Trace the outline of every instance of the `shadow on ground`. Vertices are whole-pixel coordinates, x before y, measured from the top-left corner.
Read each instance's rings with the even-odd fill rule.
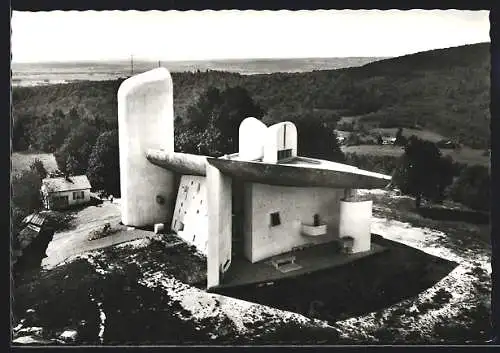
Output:
[[[423,217],[441,221],[457,221],[470,223],[475,224],[487,224],[491,221],[488,213],[479,211],[452,209],[445,208],[432,206],[427,207],[421,207],[417,209],[417,213]]]
[[[372,240],[388,249],[387,251],[364,258],[344,266],[290,279],[285,279],[265,287],[249,286],[219,289],[219,293],[285,310],[296,312],[309,317],[326,320],[332,323],[336,321],[382,309],[403,300],[414,296],[429,288],[452,271],[459,264],[436,257],[402,244],[385,239],[377,235],[372,235]]]

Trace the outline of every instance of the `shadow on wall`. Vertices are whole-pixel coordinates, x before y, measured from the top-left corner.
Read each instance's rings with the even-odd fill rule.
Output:
[[[490,224],[490,217],[489,213],[480,211],[471,211],[450,209],[438,207],[428,206],[430,207],[420,207],[417,211],[421,216],[427,218],[435,220],[444,221],[458,221],[475,224]]]
[[[385,239],[377,235],[372,235],[372,241],[385,247],[388,251],[370,256],[337,268],[317,272],[294,278],[282,280],[271,285],[261,287],[249,286],[220,289],[220,293],[242,299],[294,312],[332,322],[382,309],[418,294],[432,286],[452,271],[458,264],[425,253],[408,246]]]

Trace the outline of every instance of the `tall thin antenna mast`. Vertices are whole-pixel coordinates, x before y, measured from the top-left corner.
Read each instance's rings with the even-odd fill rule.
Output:
[[[158,67],[161,67],[161,61],[159,59],[158,63]]]
[[[133,75],[133,55],[131,55],[131,75]]]

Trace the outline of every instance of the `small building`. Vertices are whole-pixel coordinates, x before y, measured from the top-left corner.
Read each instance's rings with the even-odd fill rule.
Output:
[[[36,259],[40,260],[45,253],[40,254],[40,249],[46,249],[48,243],[52,240],[53,230],[47,226],[46,216],[40,213],[33,213],[24,218],[21,224],[21,229],[14,239],[13,250],[12,263],[15,264],[21,263],[23,265],[36,263]],[[40,256],[35,256],[35,254],[42,255]]]
[[[394,145],[396,141],[396,137],[388,136],[382,136],[382,144],[385,145]]]
[[[91,199],[90,196],[91,185],[88,179],[84,174],[79,176],[48,178],[42,180],[41,192],[44,208],[51,210],[59,210],[66,209],[70,207],[89,203]]]

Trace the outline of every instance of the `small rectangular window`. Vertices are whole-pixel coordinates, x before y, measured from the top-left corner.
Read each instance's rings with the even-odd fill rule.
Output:
[[[84,198],[84,191],[77,191],[79,192],[75,192],[71,193],[73,194],[73,200],[85,199]]]
[[[279,212],[275,212],[270,214],[271,222],[271,226],[277,226],[281,224],[280,216]]]

